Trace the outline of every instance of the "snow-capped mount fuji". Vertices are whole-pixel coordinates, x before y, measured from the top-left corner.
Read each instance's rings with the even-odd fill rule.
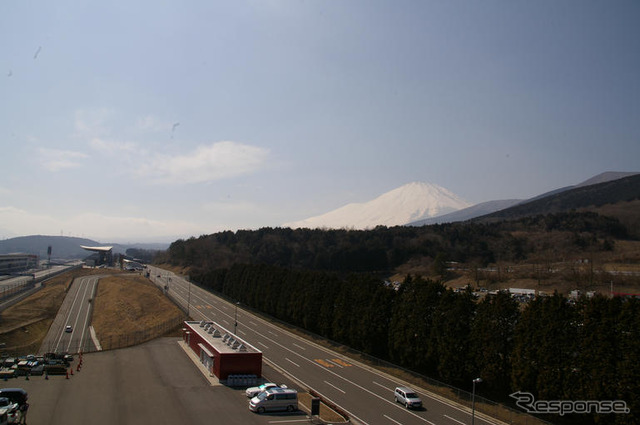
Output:
[[[424,182],[412,182],[383,194],[369,202],[361,203],[352,203],[324,214],[299,221],[285,224],[282,226],[294,228],[340,228],[369,229],[379,225],[390,226],[403,225],[416,221],[452,212],[473,205],[448,190],[438,185]]]

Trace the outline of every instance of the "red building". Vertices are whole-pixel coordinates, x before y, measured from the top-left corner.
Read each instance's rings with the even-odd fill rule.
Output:
[[[253,375],[257,378],[261,377],[262,365],[262,352],[214,322],[185,321],[183,331],[183,341],[199,356],[200,360],[210,373],[214,374],[219,380],[227,380],[230,375]]]

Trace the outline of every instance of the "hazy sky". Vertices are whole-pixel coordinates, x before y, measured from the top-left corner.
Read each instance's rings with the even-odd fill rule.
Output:
[[[330,211],[348,203],[367,201],[411,181],[437,183],[471,202],[528,197],[580,182],[604,171],[640,171],[640,2],[633,0],[376,1],[372,0],[274,1],[33,1],[3,0],[0,7],[0,238],[34,234],[83,236],[103,242],[160,240],[167,241],[229,229],[273,227]]]

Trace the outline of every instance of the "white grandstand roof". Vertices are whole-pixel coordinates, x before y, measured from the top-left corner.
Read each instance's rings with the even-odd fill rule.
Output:
[[[113,246],[107,246],[91,247],[80,245],[81,247],[82,248],[86,250],[102,252],[107,252],[112,250]]]

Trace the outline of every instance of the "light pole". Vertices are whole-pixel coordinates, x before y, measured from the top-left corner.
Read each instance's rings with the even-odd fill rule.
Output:
[[[479,383],[478,384],[482,382],[482,378],[476,378],[471,382],[473,382],[472,397],[472,408],[471,425],[474,425],[475,409],[475,387],[477,383]]]
[[[237,313],[239,302],[236,302],[235,305],[235,311],[234,328],[234,335],[237,335],[237,327],[238,323],[237,318]]]

